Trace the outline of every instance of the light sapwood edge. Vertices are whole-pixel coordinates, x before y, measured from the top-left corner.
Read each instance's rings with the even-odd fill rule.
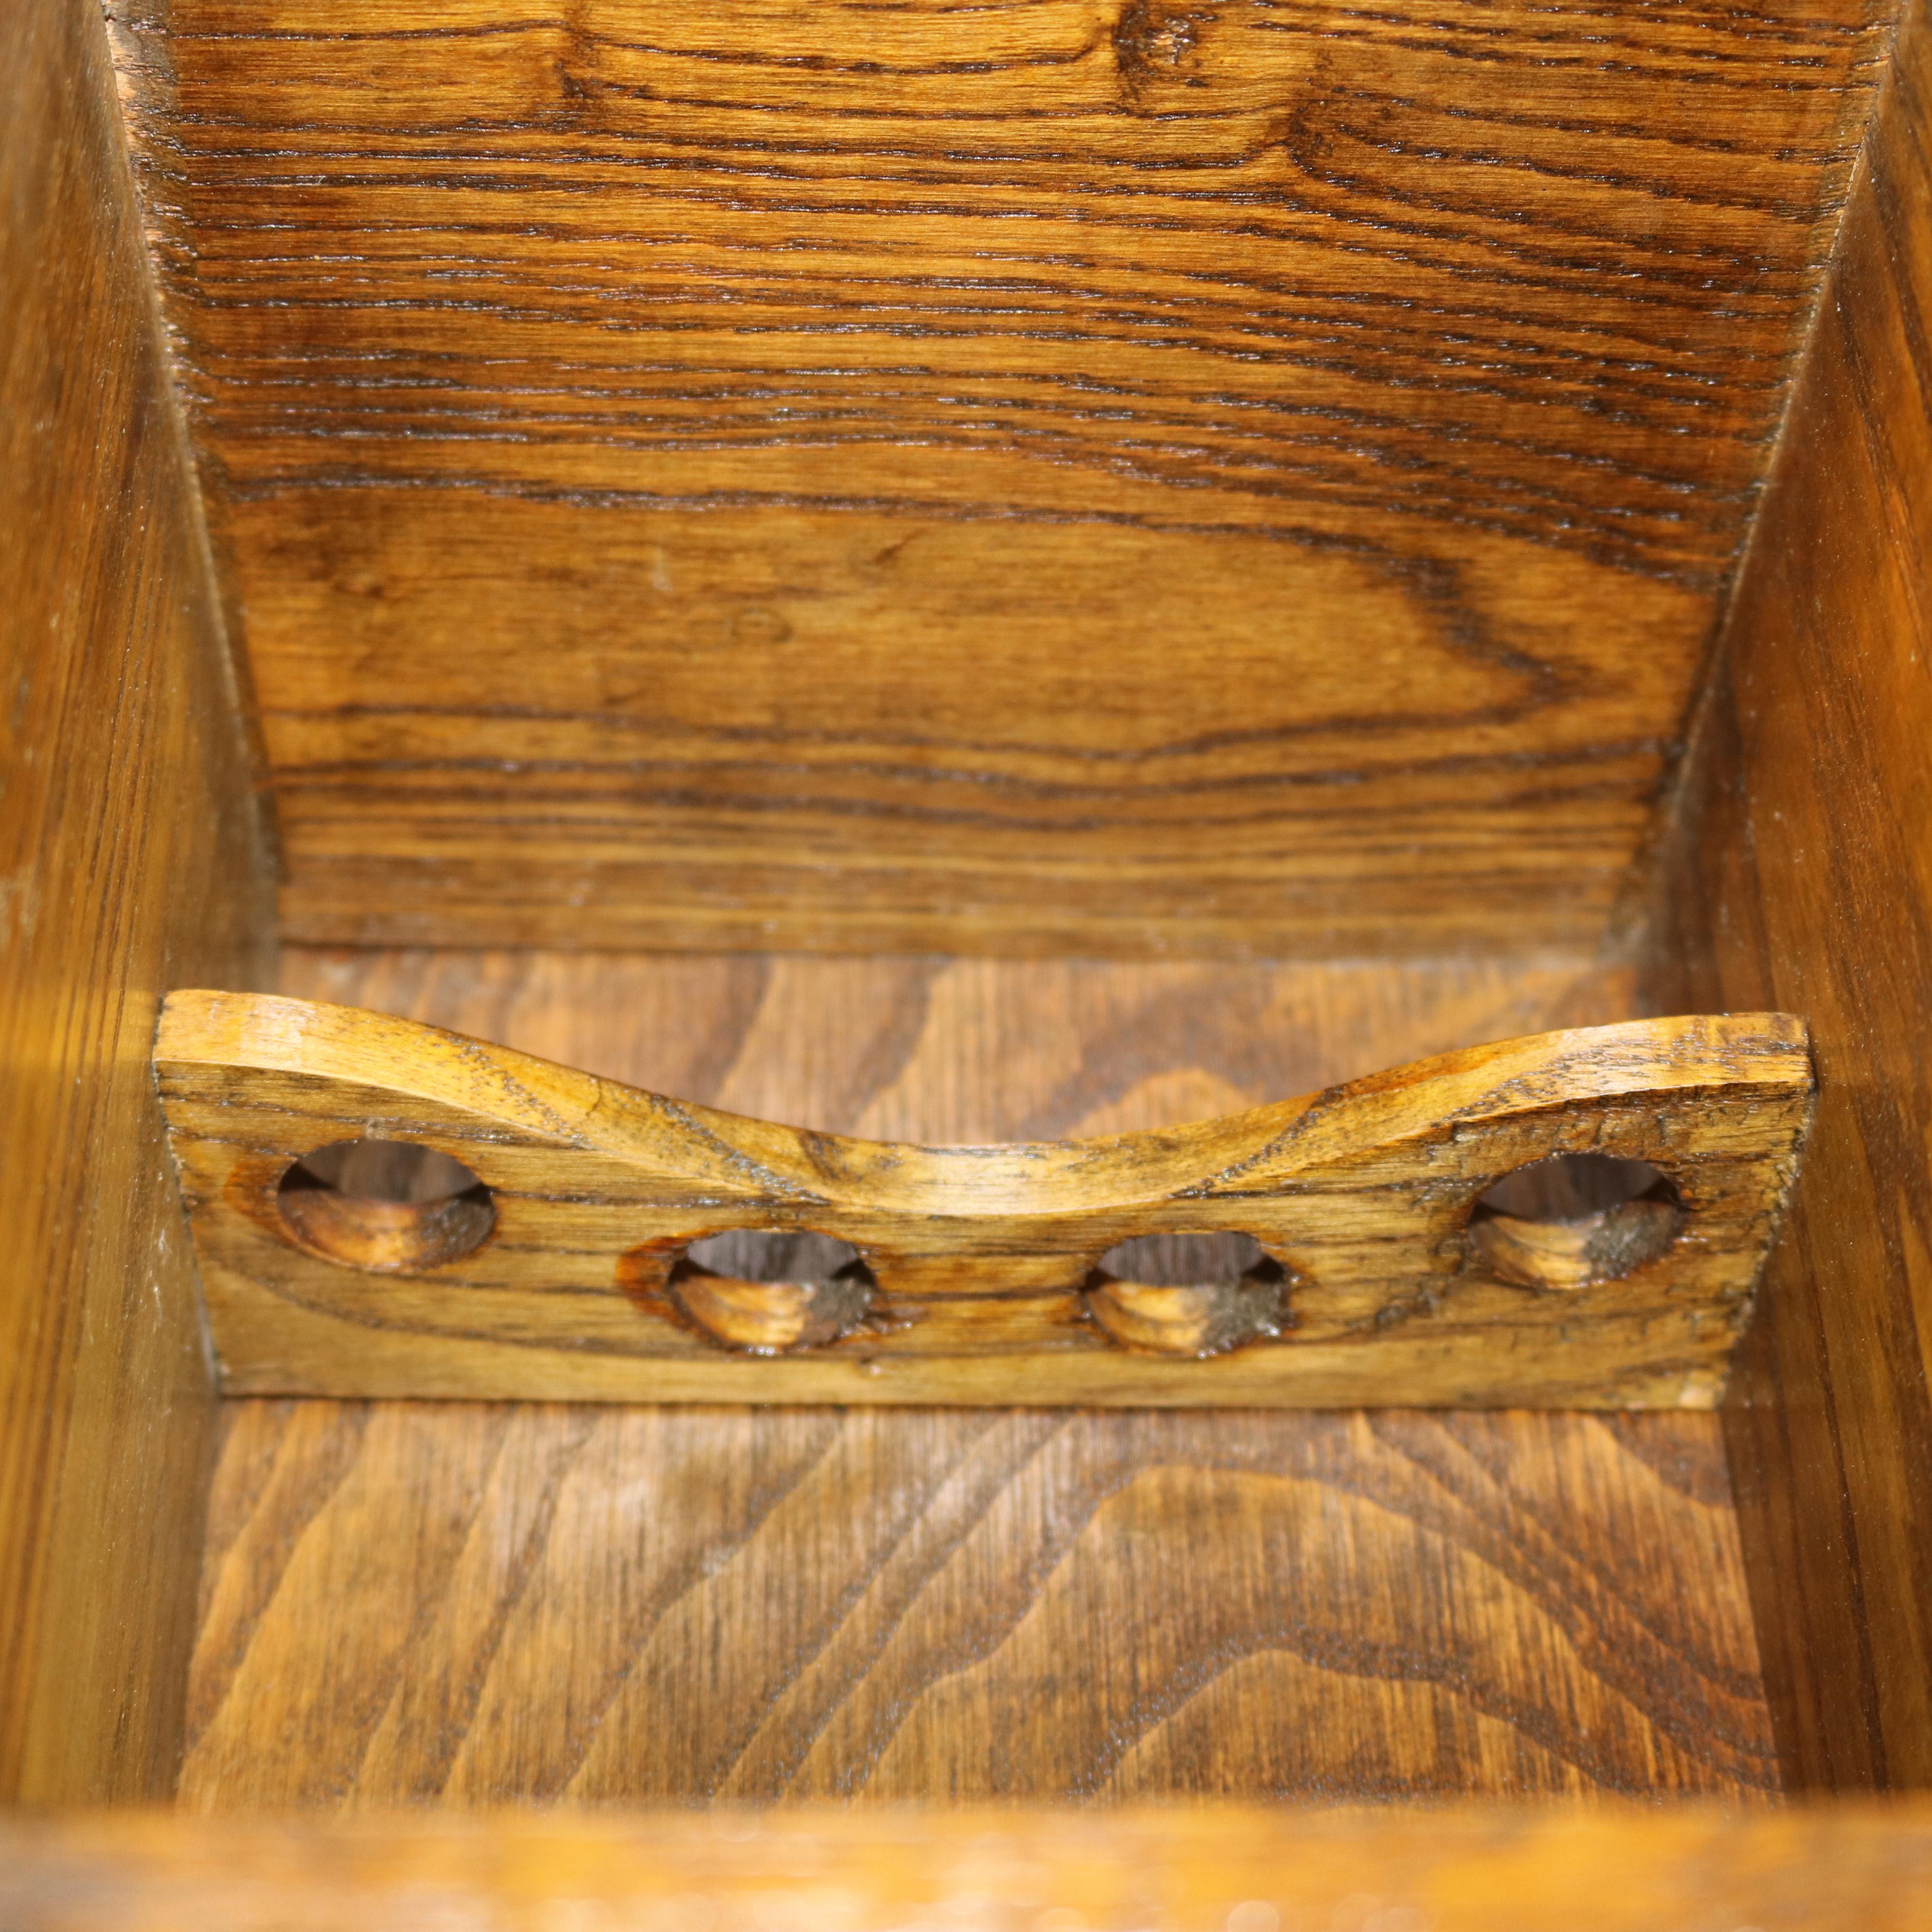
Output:
[[[1932,1811],[1922,1802],[1793,1808],[1760,1816],[1708,1807],[1472,1805],[1316,1809],[1220,1804],[1073,1812],[1059,1807],[725,1810],[706,1816],[604,1808],[451,1820],[406,1808],[333,1818],[215,1819],[127,1812],[0,1823],[0,1916],[22,1932],[196,1924],[213,1932],[334,1927],[348,1911],[371,1931],[421,1926],[427,1906],[458,1922],[522,1926],[562,1914],[617,1924],[702,1923],[728,1932],[781,1924],[807,1932],[878,1932],[930,1918],[970,1931],[1076,1924],[1102,1932],[1159,1923],[1180,1932],[1377,1924],[1452,1932],[1621,1932],[1634,1925],[1766,1924],[1892,1932],[1922,1924],[1932,1893]]]
[[[1804,1026],[1784,1015],[1693,1016],[1575,1030],[1463,1049],[1311,1096],[1166,1130],[987,1148],[922,1148],[820,1134],[686,1104],[407,1020],[284,998],[188,990],[166,1002],[154,1054],[227,1387],[255,1392],[782,1400],[1704,1406],[1715,1400],[1802,1149],[1813,1088]],[[1651,1159],[1678,1189],[1688,1219],[1676,1245],[1621,1280],[1541,1290],[1502,1281],[1468,1238],[1469,1209],[1500,1174],[1563,1150]],[[292,1162],[322,1145],[369,1135],[434,1145],[463,1160],[493,1192],[496,1226],[475,1251],[431,1268],[380,1273],[344,1266],[291,1240],[275,1190]],[[1292,1283],[1283,1332],[1202,1361],[1126,1348],[1089,1317],[1097,1257],[1131,1235],[1190,1230],[1251,1233]],[[670,1274],[690,1240],[734,1226],[814,1231],[851,1242],[878,1282],[868,1312],[848,1333],[778,1360],[747,1360],[696,1328]]]

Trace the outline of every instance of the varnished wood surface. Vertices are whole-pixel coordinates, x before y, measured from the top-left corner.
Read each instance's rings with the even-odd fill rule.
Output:
[[[368,1009],[220,991],[177,991],[163,1008],[154,1062],[194,1232],[223,1388],[232,1393],[814,1402],[1616,1408],[1706,1406],[1715,1400],[1798,1162],[1810,1114],[1811,1070],[1802,1024],[1784,1014],[1690,1016],[1570,1030],[1460,1050],[1241,1113],[1130,1135],[951,1148],[838,1136],[717,1111]],[[1630,1168],[1660,1198],[1618,1207],[1558,1227],[1480,1204],[1499,1181],[1574,1158]],[[396,1155],[427,1149],[452,1178],[422,1201],[346,1194],[305,1159],[372,1140]],[[1116,1244],[1220,1235],[1255,1244],[1252,1274],[1106,1272]],[[749,1261],[704,1260],[706,1246],[736,1232],[838,1247],[850,1279],[733,1278]]]
[[[1817,1043],[1822,1094],[1808,1175],[1767,1287],[1764,1320],[1744,1359],[1731,1436],[1767,1667],[1789,1776],[1803,1786],[1927,1786],[1932,1768],[1932,1411],[1926,1369],[1932,1342],[1932,1102],[1923,1032],[1932,988],[1932,26],[1915,6],[1845,230],[1844,248],[1741,585],[1665,885],[1655,998],[1737,1004],[1777,1000],[1809,1016]]]
[[[467,1822],[398,1814],[344,1821],[206,1821],[147,1815],[0,1827],[0,1912],[17,1931],[306,1932],[351,1921],[380,1932],[450,1922],[523,1930],[566,1922],[716,1928],[716,1932],[896,1932],[908,1924],[943,1924],[968,1932],[1139,1932],[1151,1923],[1180,1932],[1268,1932],[1275,1927],[1362,1932],[1637,1932],[1637,1928],[1762,1925],[1791,1932],[1915,1932],[1932,1907],[1932,1819],[1921,1805],[1812,1808],[1745,1817],[1702,1808],[1316,1811],[1241,1807],[1166,1808],[1081,1818],[1056,1809],[736,1815],[706,1822],[676,1815],[513,1816]]]
[[[705,4],[639,21],[629,8],[290,0],[119,0],[110,9],[235,620],[246,632],[289,848],[288,927],[317,938],[981,950],[1408,950],[1593,940],[1645,826],[1744,525],[1890,27],[1888,0],[1828,0],[1798,13],[1604,4],[1576,13],[1474,4],[1370,16],[1309,0],[1032,0],[1027,5]]]
[[[1126,1132],[1241,1109],[1476,1042],[1616,1022],[1636,1012],[1630,971],[1562,956],[1264,964],[745,955],[636,956],[537,951],[284,947],[277,990],[291,997],[370,1008],[483,1037],[638,1087],[824,1132],[948,1145]]]
[[[224,1404],[181,1798],[196,1808],[584,1800],[1130,1798],[1187,1796],[1397,1798],[1659,1792],[1751,1798],[1775,1783],[1719,1447],[1707,1417],[627,1408],[257,1401]]]
[[[148,1064],[158,994],[182,978],[249,974],[249,933],[268,924],[246,770],[180,428],[158,352],[158,326],[98,13],[83,0],[13,0],[0,11],[0,1802],[161,1796],[174,1779],[212,1406],[191,1258]]]
[[[502,1800],[537,1795],[898,1796],[1294,1792],[1323,1796],[1767,1789],[1769,1750],[1714,1417],[1174,1415],[611,1408],[244,1400],[226,1403],[190,1696],[194,1737],[183,1794],[196,1807]],[[1475,1036],[1617,1018],[1628,1010],[1628,975],[1549,962],[1246,967],[288,950],[282,988],[473,1029],[624,1078],[836,1130],[940,1140],[1134,1128],[1283,1087],[1315,1086]]]

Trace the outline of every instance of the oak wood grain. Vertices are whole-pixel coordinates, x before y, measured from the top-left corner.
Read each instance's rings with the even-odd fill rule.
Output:
[[[1033,0],[1027,5],[702,4],[640,22],[607,0],[502,12],[478,0],[116,0],[109,10],[236,625],[247,636],[291,864],[284,916],[298,936],[388,940],[991,951],[1360,950],[1588,943],[1600,932],[1666,768],[1763,465],[1894,12],[1888,0],[1824,0],[1800,12],[1604,2],[1571,13],[1486,3],[1366,15],[1316,0]]]
[[[399,1813],[346,1820],[212,1820],[149,1815],[0,1826],[0,1909],[22,1932],[169,1932],[190,1924],[210,1932],[320,1932],[350,1918],[378,1932],[420,1927],[426,1916],[518,1928],[573,1920],[715,1926],[719,1932],[894,1932],[908,1924],[940,1923],[976,1932],[1083,1926],[1099,1932],[1136,1932],[1153,1918],[1180,1932],[1283,1926],[1355,1932],[1628,1931],[1632,1927],[1767,1925],[1807,1932],[1855,1924],[1872,1932],[1905,1932],[1922,1924],[1932,1895],[1932,1824],[1922,1804],[1880,1808],[1867,1804],[1740,1815],[1708,1807],[1442,1807],[1416,1813],[1226,1806],[1146,1808],[1106,1816],[1021,1807],[903,1813],[742,1813],[709,1822],[667,1814],[516,1815],[473,1821]]]
[[[0,1802],[160,1796],[174,1780],[213,1404],[192,1260],[148,1065],[156,1005],[168,985],[217,973],[246,984],[271,915],[246,763],[182,429],[159,352],[158,320],[98,12],[82,0],[17,0],[0,14]]]
[[[478,1036],[632,1085],[819,1131],[946,1145],[1124,1132],[1241,1109],[1478,1041],[1617,1022],[1636,1012],[1630,968],[1558,955],[1261,963],[824,956],[778,954],[650,955],[525,950],[329,948],[284,946],[276,989],[291,997],[369,1008]]]
[[[1760,1628],[1787,1774],[1796,1787],[1924,1786],[1932,1781],[1932,1409],[1926,1367],[1932,1340],[1932,1105],[1922,1036],[1932,986],[1932,741],[1929,742],[1932,517],[1932,24],[1913,8],[1847,216],[1840,257],[1728,626],[1724,656],[1663,874],[1654,998],[1791,1001],[1816,1028],[1822,1095],[1811,1166],[1768,1285],[1764,1318],[1745,1354],[1730,1432]]]
[[[230,1392],[699,1400],[1694,1407],[1717,1400],[1809,1125],[1811,1075],[1802,1024],[1775,1013],[1622,1022],[1461,1049],[1292,1100],[1137,1134],[951,1148],[838,1136],[722,1112],[371,1010],[234,992],[172,993],[158,1028],[154,1062],[195,1240],[224,1388]],[[1649,1195],[1550,1226],[1491,1202],[1498,1182],[1579,1160],[1640,1174]],[[1244,1237],[1254,1254],[1168,1280],[1109,1251],[1178,1235],[1209,1251]],[[337,1186],[338,1156],[370,1140],[410,1174],[371,1200]],[[759,1234],[831,1255],[817,1274],[739,1260]],[[412,1183],[424,1151],[452,1178],[418,1198]]]
[[[1198,1795],[1373,1798],[1649,1792],[1748,1798],[1775,1784],[1721,1460],[1708,1418],[646,1408],[252,1401],[230,1404],[213,1504],[181,1802],[195,1808],[578,1800],[1123,1798]]]
[[[1773,1782],[1716,1420],[1712,1414],[1337,1416],[668,1409],[241,1400],[226,1403],[190,1700],[195,1741],[182,1790],[190,1805],[470,1804],[567,1792],[616,1798],[863,1792],[953,1803],[968,1793],[1426,1795],[1664,1790],[1753,1795]],[[1498,1033],[1615,1020],[1630,1009],[1628,973],[1554,961],[1254,965],[288,950],[280,984],[290,994],[368,1004],[813,1127],[938,1140],[1136,1130],[1208,1104],[1238,1104]]]

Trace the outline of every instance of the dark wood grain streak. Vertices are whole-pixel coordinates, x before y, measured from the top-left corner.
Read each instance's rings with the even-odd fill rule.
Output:
[[[176,1773],[213,1402],[193,1262],[148,1064],[159,994],[182,976],[249,977],[271,914],[246,764],[179,418],[171,398],[100,18],[86,0],[20,0],[0,10],[0,1803],[164,1796]]]
[[[1348,1795],[1678,1791],[1750,1796],[1773,1784],[1719,1441],[1709,1416],[1109,1415],[1058,1412],[650,1410],[249,1401],[226,1403],[192,1684],[186,1801],[200,1808],[604,1797]],[[1124,1129],[1502,1032],[1618,1017],[1631,997],[1628,975],[1546,962],[1250,966],[288,950],[284,991],[403,1011],[724,1105],[764,1108],[822,1127],[941,1139]]]
[[[1403,950],[1588,942],[1601,930],[1671,756],[1780,406],[1892,20],[1885,0],[1832,0],[1800,13],[1634,4],[1351,10],[1318,0],[1045,0],[1025,6],[704,4],[642,22],[604,2],[526,12],[274,0],[118,0],[110,10],[235,620],[247,634],[291,863],[284,916],[298,935],[394,941],[1053,951]]]
[[[1932,1408],[1926,1366],[1932,1339],[1932,1114],[1923,1023],[1932,995],[1932,27],[1922,4],[1912,9],[1846,220],[1842,250],[1727,628],[1725,652],[1664,868],[1652,997],[1719,1004],[1786,1000],[1812,1023],[1821,1082],[1820,1108],[1791,1228],[1771,1268],[1760,1326],[1744,1352],[1730,1433],[1760,1629],[1786,1776],[1796,1788],[1924,1787],[1932,1777]]]

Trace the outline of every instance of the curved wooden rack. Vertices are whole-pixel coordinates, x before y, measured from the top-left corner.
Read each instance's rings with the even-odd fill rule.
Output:
[[[266,996],[183,991],[166,1000],[154,1055],[226,1387],[232,1392],[666,1400],[1216,1405],[1704,1406],[1714,1402],[1799,1160],[1813,1091],[1804,1027],[1780,1014],[1676,1018],[1547,1034],[1471,1048],[1226,1118],[1107,1138],[949,1149],[863,1142],[749,1120],[640,1091],[504,1048],[375,1013]],[[1638,1177],[1618,1202],[1535,1219],[1499,1180],[1559,1156],[1564,1171]],[[1136,1280],[1110,1252],[1147,1237],[1167,1237],[1160,1278]]]

